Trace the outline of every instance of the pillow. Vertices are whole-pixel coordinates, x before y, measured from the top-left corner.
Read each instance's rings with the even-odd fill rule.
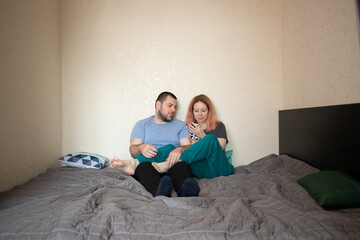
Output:
[[[225,152],[225,156],[229,163],[232,164],[232,160],[231,155],[232,157],[233,150],[229,150]]]
[[[325,209],[352,208],[360,207],[360,183],[354,179],[346,173],[341,171],[326,170],[311,174],[310,174],[299,179],[298,183],[307,190],[310,195],[317,201],[317,203]]]
[[[63,156],[58,159],[61,162],[69,166],[79,168],[87,168],[100,169],[108,165],[108,159],[105,157],[97,154],[85,152],[74,152],[76,153],[71,153]]]

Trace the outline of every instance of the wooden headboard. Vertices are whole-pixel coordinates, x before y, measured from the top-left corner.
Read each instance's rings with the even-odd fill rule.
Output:
[[[348,173],[358,180],[360,180],[360,103],[352,104],[318,107],[288,110],[283,110],[279,111],[279,154],[285,154],[308,163],[308,164],[321,170],[342,170]]]

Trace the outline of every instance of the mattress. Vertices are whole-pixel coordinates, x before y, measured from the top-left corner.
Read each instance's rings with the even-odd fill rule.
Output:
[[[235,168],[235,174],[229,176],[197,180],[201,189],[199,197],[177,197],[174,192],[171,197],[158,196],[154,197],[132,177],[120,171],[109,167],[99,170],[64,167],[59,169],[49,169],[26,184],[17,187],[7,192],[0,193],[0,239],[175,239],[360,239],[360,208],[354,208],[329,211],[320,207],[296,181],[307,174],[314,173],[318,170],[303,162],[285,155],[270,154],[247,165]]]

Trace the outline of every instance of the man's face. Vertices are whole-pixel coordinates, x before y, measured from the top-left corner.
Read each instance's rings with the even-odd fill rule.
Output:
[[[177,108],[177,100],[171,97],[172,96],[167,96],[166,100],[163,103],[157,102],[157,114],[160,119],[165,122],[169,122],[172,121],[175,116],[175,115]]]

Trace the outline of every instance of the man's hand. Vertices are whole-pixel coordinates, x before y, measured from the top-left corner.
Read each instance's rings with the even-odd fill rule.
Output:
[[[180,158],[184,150],[182,147],[179,147],[177,148],[170,152],[170,153],[167,159],[166,160],[167,164],[171,167],[177,162],[180,161]]]
[[[142,139],[139,139],[135,138],[130,140],[130,145],[129,150],[132,157],[134,158],[137,156],[142,155],[148,158],[152,158],[156,156],[158,151],[153,145],[148,144],[144,144]]]
[[[141,154],[142,155],[148,158],[152,158],[156,156],[158,151],[153,145],[147,144],[142,144],[139,146]]]

